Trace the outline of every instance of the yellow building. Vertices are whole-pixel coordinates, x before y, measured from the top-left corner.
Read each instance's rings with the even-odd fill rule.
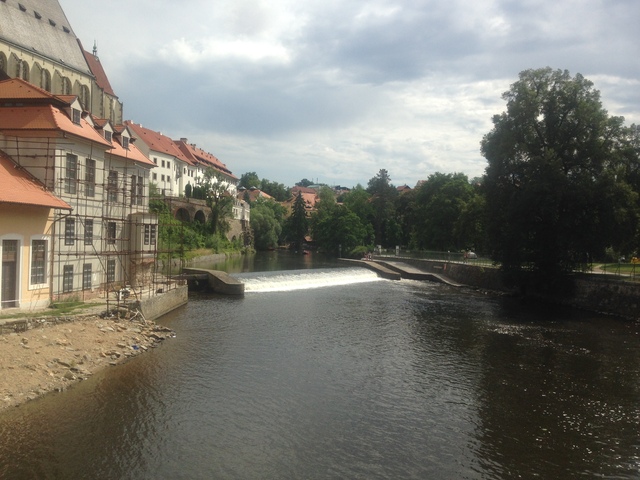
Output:
[[[19,166],[4,152],[0,150],[0,226],[0,257],[2,261],[0,272],[0,309],[17,308],[24,310],[45,307],[49,305],[52,292],[51,288],[54,212],[70,214],[71,208],[68,204],[45,189],[44,185]]]

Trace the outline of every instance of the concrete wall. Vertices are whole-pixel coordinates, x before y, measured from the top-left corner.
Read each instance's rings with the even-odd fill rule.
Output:
[[[187,303],[188,301],[188,287],[184,285],[168,291],[166,293],[158,294],[152,297],[140,300],[140,309],[146,320],[154,320],[171,311]]]
[[[565,296],[554,296],[528,290],[526,296],[543,301],[565,305],[590,311],[614,315],[632,319],[640,319],[640,289],[638,284],[618,277],[613,278],[609,276],[598,274],[583,274],[574,276],[573,290],[572,294]],[[445,276],[458,283],[483,289],[513,294],[521,294],[514,286],[505,284],[499,269],[483,267],[470,264],[403,258],[395,258],[395,260],[403,262],[428,272],[438,273]],[[379,257],[381,261],[390,257]]]

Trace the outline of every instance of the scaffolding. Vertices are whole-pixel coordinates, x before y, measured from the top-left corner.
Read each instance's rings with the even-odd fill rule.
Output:
[[[150,167],[113,153],[100,144],[84,141],[73,142],[67,138],[54,137],[12,136],[3,133],[0,137],[0,148],[22,168],[41,181],[47,189],[72,207],[72,211],[52,210],[49,231],[43,233],[50,241],[47,260],[47,268],[50,302],[76,300],[84,302],[91,300],[106,301],[108,310],[111,303],[119,304],[127,297],[138,300],[175,288],[177,284],[170,277],[180,272],[185,259],[181,256],[163,268],[163,260],[174,258],[178,245],[159,245],[160,232],[164,225],[159,224],[157,216],[149,211]]]

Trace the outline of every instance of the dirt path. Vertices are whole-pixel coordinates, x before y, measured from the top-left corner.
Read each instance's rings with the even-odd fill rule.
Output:
[[[95,313],[58,318],[29,319],[29,330],[0,334],[0,411],[36,398],[51,391],[63,391],[71,384],[86,378],[99,369],[115,365],[148,350],[166,338],[174,335],[170,329],[145,321],[139,316],[132,319],[103,318]]]

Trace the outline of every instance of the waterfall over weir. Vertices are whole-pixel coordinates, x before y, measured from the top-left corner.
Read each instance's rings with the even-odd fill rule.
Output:
[[[325,269],[259,272],[240,274],[234,274],[233,277],[245,284],[245,293],[268,292],[303,290],[326,287],[380,281],[376,273],[364,268],[327,268]]]

